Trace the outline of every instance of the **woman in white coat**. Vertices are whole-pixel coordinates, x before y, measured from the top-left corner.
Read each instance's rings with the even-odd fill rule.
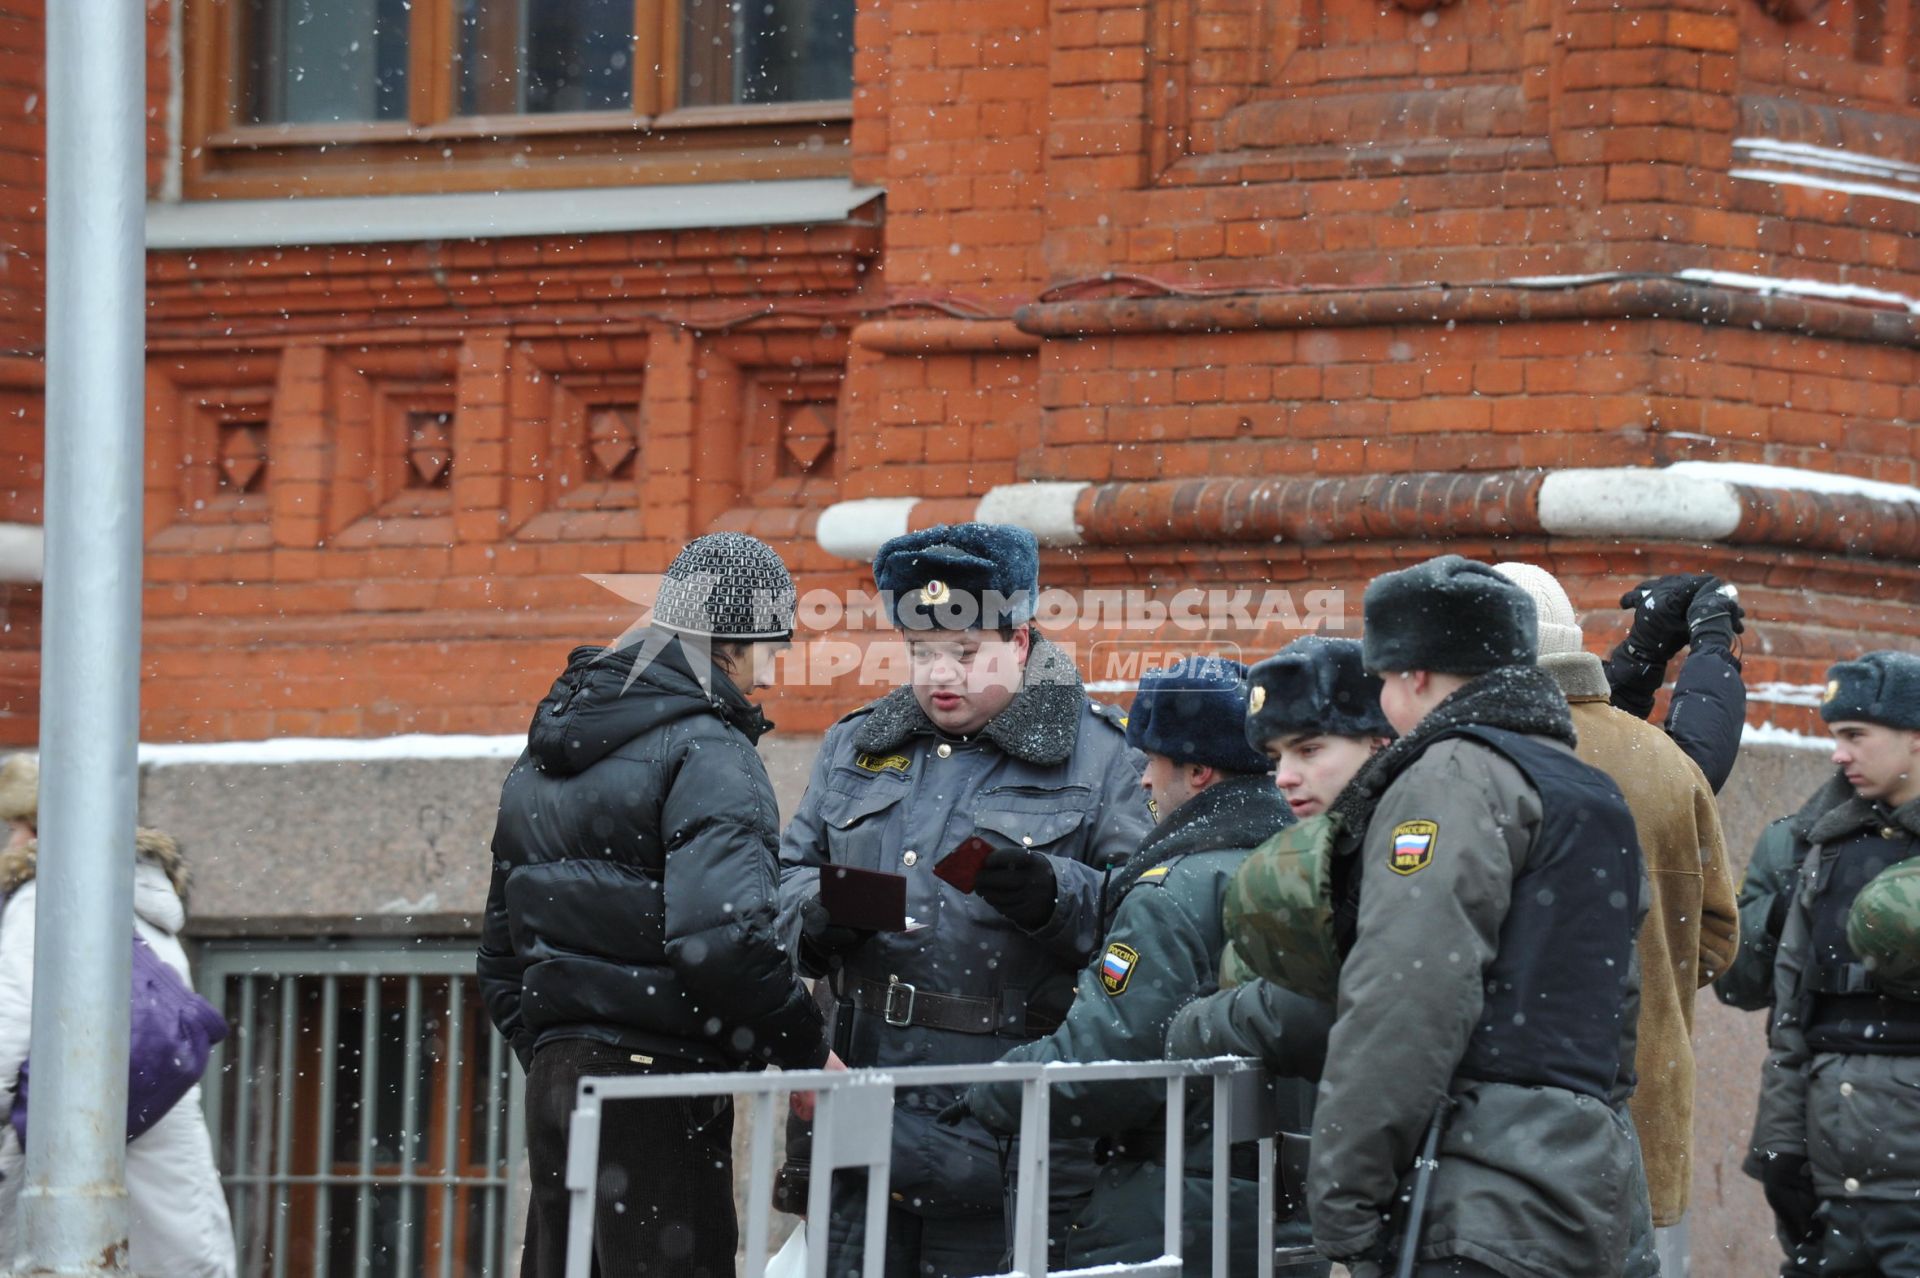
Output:
[[[131,1220],[129,1268],[141,1278],[233,1278],[237,1269],[231,1224],[196,1086],[155,1124],[127,1145],[127,1178]],[[12,1124],[4,1121],[29,1044],[35,921],[35,847],[31,825],[15,816],[11,842],[0,855],[0,891],[6,898],[0,913],[0,1177],[0,1270],[12,1265],[19,1242],[18,1196],[24,1174],[24,1151]],[[164,833],[143,829],[136,832],[134,871],[135,930],[156,955],[191,985],[186,956],[177,937],[186,919],[183,900],[188,874],[175,841]]]

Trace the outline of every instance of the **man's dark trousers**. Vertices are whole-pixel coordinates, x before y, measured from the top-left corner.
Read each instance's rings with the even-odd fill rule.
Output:
[[[594,1275],[598,1278],[733,1278],[738,1238],[731,1165],[732,1105],[730,1097],[611,1102],[603,1108],[594,1228]],[[578,1081],[583,1077],[687,1072],[685,1068],[638,1062],[628,1050],[590,1040],[570,1038],[537,1048],[526,1081],[527,1151],[532,1187],[521,1278],[563,1278],[570,1200],[565,1184],[567,1141]]]

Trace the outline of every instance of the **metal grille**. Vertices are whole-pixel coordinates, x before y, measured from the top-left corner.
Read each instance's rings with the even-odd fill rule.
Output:
[[[206,945],[197,961],[201,987],[235,1029],[213,1058],[202,1087],[215,1147],[231,1207],[242,1272],[250,1278],[497,1278],[516,1270],[523,1139],[522,1080],[516,1058],[492,1027],[479,999],[470,942],[310,947],[219,943]]]

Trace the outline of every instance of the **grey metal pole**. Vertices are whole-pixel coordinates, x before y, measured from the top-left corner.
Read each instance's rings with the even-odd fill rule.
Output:
[[[25,1266],[41,1274],[98,1276],[125,1273],[129,1217],[124,1185],[132,904],[131,847],[136,811],[142,541],[145,144],[145,5],[126,0],[64,0],[47,6],[47,295],[46,522],[41,699],[41,787],[29,1139],[22,1199]]]

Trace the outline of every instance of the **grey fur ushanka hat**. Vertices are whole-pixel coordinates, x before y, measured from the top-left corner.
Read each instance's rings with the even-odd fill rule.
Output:
[[[1882,649],[1831,666],[1819,711],[1824,722],[1862,721],[1905,730],[1920,730],[1920,655]]]
[[[1365,670],[1360,640],[1309,635],[1292,641],[1276,655],[1254,665],[1249,674],[1250,695],[1244,733],[1250,745],[1259,750],[1274,738],[1309,733],[1360,738],[1397,736],[1380,707],[1381,679]]]
[[[1529,594],[1488,565],[1451,554],[1375,578],[1363,594],[1365,667],[1376,674],[1419,670],[1474,677],[1504,666],[1533,666],[1538,658],[1537,610]]]

